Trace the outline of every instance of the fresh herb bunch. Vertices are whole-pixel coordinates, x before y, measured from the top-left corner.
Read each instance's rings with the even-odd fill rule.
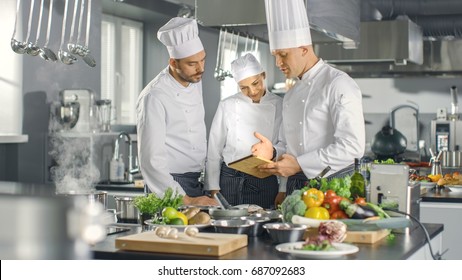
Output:
[[[175,193],[172,188],[168,188],[165,192],[163,198],[160,198],[156,193],[151,193],[146,196],[139,196],[134,199],[133,204],[141,213],[146,214],[153,215],[160,212],[163,208],[168,207],[172,207],[176,209],[183,204],[183,195],[179,194],[175,189]]]
[[[376,164],[393,164],[397,163],[393,160],[395,159],[389,158],[386,160],[376,160],[378,159],[374,160],[375,165]]]

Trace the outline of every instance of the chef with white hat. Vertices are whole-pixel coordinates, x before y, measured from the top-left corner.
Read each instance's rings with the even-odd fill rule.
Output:
[[[166,47],[170,56],[169,65],[154,78],[140,93],[137,104],[137,127],[139,163],[144,180],[150,191],[162,196],[166,189],[170,187],[184,195],[184,204],[209,205],[215,205],[216,201],[210,197],[204,196],[202,184],[198,180],[205,164],[206,150],[206,129],[204,119],[205,115],[203,101],[201,80],[204,70],[206,54],[198,34],[198,27],[195,20],[186,18],[174,17],[158,30],[157,37]]]
[[[268,172],[286,177],[283,181],[287,180],[286,193],[290,194],[294,189],[301,189],[308,178],[313,178],[322,170],[329,165],[332,169],[328,175],[347,167],[354,162],[354,158],[360,158],[364,155],[365,143],[365,132],[361,92],[354,80],[345,73],[329,65],[315,55],[312,45],[307,12],[303,0],[265,0],[265,6],[268,30],[270,50],[275,58],[276,65],[284,74],[288,78],[296,79],[296,83],[285,95],[283,103],[283,134],[279,143],[272,148],[271,141],[257,132],[256,136],[261,141],[252,147],[252,152],[270,159],[275,151],[279,157],[276,162],[267,164],[261,168]],[[285,196],[284,192],[278,194],[277,202],[282,202]],[[286,148],[286,154],[279,152]]]
[[[231,65],[231,72],[240,89],[240,93],[235,94],[223,100],[219,104],[211,126],[209,137],[206,170],[206,188],[213,193],[220,191],[231,205],[248,204],[258,205],[266,209],[275,208],[274,201],[279,189],[278,179],[275,175],[261,179],[229,168],[227,164],[249,155],[252,145],[258,141],[253,134],[257,129],[262,134],[276,143],[282,118],[282,98],[268,91],[265,85],[266,74],[261,65],[253,55],[249,53],[233,61]]]

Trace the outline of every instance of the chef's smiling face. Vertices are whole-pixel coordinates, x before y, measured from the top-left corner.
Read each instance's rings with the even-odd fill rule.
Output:
[[[259,103],[261,98],[265,93],[266,88],[265,85],[265,80],[266,76],[265,72],[252,76],[239,81],[239,86],[242,93],[250,98],[251,98],[254,103]]]
[[[205,66],[205,62],[206,54],[204,50],[196,54],[185,58],[179,59],[171,59],[170,64],[174,71],[172,74],[182,85],[186,86],[190,83],[196,83],[200,81],[204,72]]]
[[[293,78],[298,77],[302,75],[304,71],[304,66],[302,57],[306,49],[300,47],[300,48],[279,49],[272,51],[272,54],[275,58],[275,62],[277,67],[282,71],[286,78]]]

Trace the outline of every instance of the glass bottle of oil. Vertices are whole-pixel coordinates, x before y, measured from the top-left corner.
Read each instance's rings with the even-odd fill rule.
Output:
[[[355,158],[354,167],[354,172],[352,176],[351,177],[351,185],[350,189],[351,193],[351,197],[354,199],[358,197],[366,198],[365,191],[365,180],[362,174],[361,175],[360,164],[360,160],[359,158]]]

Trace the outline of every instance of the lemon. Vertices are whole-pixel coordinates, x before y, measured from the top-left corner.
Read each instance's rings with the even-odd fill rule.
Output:
[[[187,216],[183,213],[182,212],[178,212],[177,217],[183,221],[183,225],[188,225],[188,220]]]
[[[162,211],[162,217],[165,218],[170,221],[179,217],[178,216],[179,211],[172,207],[165,207]]]

